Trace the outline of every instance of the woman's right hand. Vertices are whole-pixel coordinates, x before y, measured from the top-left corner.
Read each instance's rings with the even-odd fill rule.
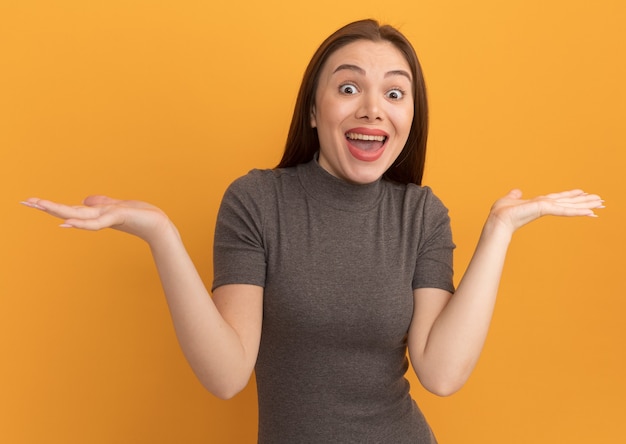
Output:
[[[137,236],[150,243],[166,230],[173,226],[165,213],[153,205],[139,201],[114,199],[104,196],[89,196],[84,200],[82,205],[71,206],[37,198],[30,198],[22,202],[26,206],[37,209],[64,220],[62,227],[83,229],[94,231],[106,228],[111,228]]]

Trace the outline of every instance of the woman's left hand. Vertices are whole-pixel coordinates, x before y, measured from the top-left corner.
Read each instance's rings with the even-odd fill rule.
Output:
[[[495,202],[491,209],[490,218],[509,229],[511,233],[526,224],[543,216],[550,215],[556,216],[573,217],[585,216],[590,217],[597,217],[593,210],[604,207],[602,199],[597,195],[585,193],[581,190],[573,190],[539,196],[532,199],[522,199],[522,192],[515,188],[505,196]]]

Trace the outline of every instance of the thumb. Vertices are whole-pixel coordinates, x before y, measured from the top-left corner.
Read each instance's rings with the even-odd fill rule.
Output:
[[[106,196],[100,195],[93,195],[86,197],[83,201],[83,205],[87,206],[109,205],[114,204],[119,202],[119,200],[111,198]]]
[[[520,199],[522,196],[522,191],[519,189],[512,189],[507,195],[506,197],[508,198],[515,199]]]

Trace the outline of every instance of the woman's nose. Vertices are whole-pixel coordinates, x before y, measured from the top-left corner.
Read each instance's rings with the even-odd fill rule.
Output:
[[[369,121],[382,120],[383,115],[380,104],[380,98],[373,94],[363,94],[359,107],[357,111],[357,118],[362,119]]]

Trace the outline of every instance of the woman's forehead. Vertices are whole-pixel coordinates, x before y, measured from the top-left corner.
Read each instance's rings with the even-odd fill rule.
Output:
[[[329,56],[323,68],[326,74],[331,74],[337,70],[340,66],[348,66],[363,69],[374,67],[378,69],[393,71],[401,71],[411,72],[410,66],[402,52],[392,43],[388,41],[381,41],[359,40],[350,43],[338,49]]]

